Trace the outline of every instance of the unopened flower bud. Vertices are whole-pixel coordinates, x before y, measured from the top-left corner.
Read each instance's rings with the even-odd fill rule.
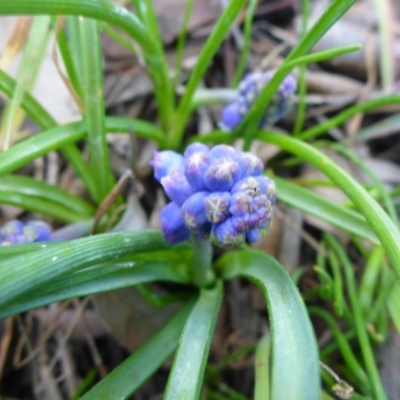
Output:
[[[183,169],[184,163],[183,156],[177,153],[172,151],[167,150],[159,152],[155,151],[153,158],[150,164],[154,169],[154,176],[160,183],[162,178],[169,175],[173,170],[178,169]]]
[[[210,150],[205,145],[198,143],[193,143],[186,149],[184,158],[175,157],[171,151],[155,153],[153,165],[157,167],[157,174],[168,196],[173,201],[160,212],[161,227],[167,241],[171,243],[178,243],[188,238],[190,233],[202,238],[211,236],[212,241],[221,246],[232,246],[242,243],[246,240],[251,243],[256,242],[265,234],[271,223],[273,209],[276,199],[276,187],[273,181],[266,177],[261,175],[263,167],[261,160],[249,153],[244,153],[226,145],[219,145]],[[171,161],[174,165],[173,169],[162,166],[161,160],[164,162]]]
[[[209,195],[209,192],[198,192],[189,197],[183,204],[181,208],[182,216],[186,226],[191,230],[195,232],[199,232],[204,231],[204,228],[210,224],[207,218],[206,213],[204,202],[205,198]]]
[[[29,242],[36,242],[49,241],[51,234],[51,229],[48,224],[42,221],[30,221],[24,226],[23,233]]]
[[[209,167],[210,163],[210,158],[209,151],[198,151],[192,153],[185,158],[185,165],[184,172],[187,179],[190,185],[196,190],[207,190],[207,187],[205,183],[204,178],[206,172]]]
[[[193,194],[195,193],[195,190],[191,187],[184,174],[182,170],[176,169],[161,179],[161,183],[163,187],[169,198],[175,202],[180,206]]]
[[[212,239],[216,244],[226,246],[226,247],[239,245],[244,242],[245,238],[245,234],[238,231],[232,223],[231,217],[219,224],[215,224],[215,227],[212,233]]]
[[[185,225],[180,208],[181,207],[174,202],[171,202],[164,207],[159,214],[161,229],[163,233],[165,238],[168,242],[172,244],[179,243],[186,240],[190,237],[190,231]]]
[[[204,200],[204,205],[206,213],[207,218],[210,223],[219,223],[225,220],[229,216],[229,212],[231,200],[231,196],[229,192],[215,192],[208,195]]]

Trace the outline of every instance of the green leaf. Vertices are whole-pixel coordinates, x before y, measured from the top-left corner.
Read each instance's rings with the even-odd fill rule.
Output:
[[[334,24],[338,20],[342,17],[347,10],[355,3],[355,0],[336,0],[329,6],[317,21],[304,36],[291,52],[283,64],[278,69],[274,76],[262,91],[244,120],[235,131],[242,130],[245,125],[247,129],[246,138],[245,149],[247,149],[259,125],[266,106],[269,102],[286,75],[291,71],[287,69],[287,64],[294,61],[295,59],[305,55]]]
[[[60,0],[13,0],[12,2],[0,1],[0,14],[30,14],[71,15],[82,16],[112,23],[125,31],[142,46],[144,56],[152,77],[154,83],[160,110],[160,114],[163,120],[169,121],[170,115],[165,116],[165,110],[170,108],[168,105],[163,104],[165,97],[161,98],[162,93],[172,94],[168,72],[163,59],[159,53],[159,44],[148,30],[146,26],[140,22],[136,16],[123,7],[111,1],[105,0],[70,0],[66,1]]]
[[[231,0],[228,4],[224,11],[218,20],[212,32],[209,36],[200,54],[197,62],[191,74],[184,94],[180,102],[176,115],[176,119],[174,128],[169,139],[169,144],[171,148],[176,149],[181,145],[182,138],[186,124],[190,115],[192,98],[198,85],[203,78],[206,71],[211,61],[232,25],[236,19],[246,2],[245,0]]]
[[[83,98],[85,109],[85,118],[87,133],[89,153],[89,161],[96,185],[95,199],[99,202],[103,200],[107,194],[111,191],[113,184],[113,179],[110,173],[110,165],[108,149],[106,138],[104,94],[102,57],[100,39],[100,35],[97,21],[86,18],[78,18],[78,27],[80,36],[80,60],[82,75]]]
[[[3,150],[8,149],[12,143],[11,138],[13,131],[18,130],[23,121],[23,117],[19,112],[20,107],[25,91],[30,91],[34,85],[40,68],[42,64],[50,35],[50,18],[47,16],[36,16],[33,20],[18,71],[16,88],[10,101],[3,111],[0,133],[3,139]]]
[[[188,269],[185,264],[180,264],[176,262],[154,262],[150,261],[140,262],[131,261],[122,263],[110,263],[98,265],[65,276],[57,277],[41,286],[35,287],[35,290],[29,290],[5,307],[0,307],[0,319],[8,316],[72,298],[90,295],[104,292],[148,282],[161,281],[180,283],[189,283]]]
[[[218,282],[212,289],[202,289],[199,298],[186,323],[180,340],[180,344],[170,374],[166,391],[164,397],[165,400],[192,400],[199,399],[204,373],[206,363],[215,325],[217,318],[222,298],[222,283]]]
[[[53,203],[71,210],[82,215],[84,217],[89,218],[94,214],[95,210],[93,206],[86,201],[67,192],[59,187],[42,182],[29,177],[16,175],[10,175],[0,178],[0,192],[16,193],[30,197],[48,200]]]
[[[53,128],[29,138],[11,148],[6,152],[0,153],[0,176],[12,172],[39,157],[64,146],[69,143],[83,139],[86,135],[86,126],[83,120]],[[106,120],[106,128],[108,132],[124,132],[133,131],[138,136],[154,140],[158,142],[162,141],[162,134],[158,128],[147,122],[128,118],[108,117]]]
[[[162,329],[158,332],[144,345],[122,363],[83,397],[82,400],[98,400],[121,399],[126,399],[142,385],[167,359],[172,353],[177,345],[184,325],[187,318],[193,307],[193,301],[188,301]]]
[[[255,381],[254,400],[270,400],[270,364],[271,342],[271,338],[268,336],[263,336],[259,343],[257,347],[255,359]]]
[[[377,243],[378,239],[362,215],[350,209],[346,208],[302,187],[287,180],[273,175],[272,179],[276,181],[278,188],[278,199],[282,202],[292,207],[314,216],[333,225],[348,232]]]
[[[140,232],[122,232],[98,235],[71,241],[54,244],[41,250],[1,260],[1,251],[0,255],[0,304],[10,304],[15,299],[34,289],[42,286],[47,282],[97,264],[113,260],[118,261],[120,257],[169,248],[159,231],[142,231]]]
[[[274,144],[283,149],[298,156],[302,159],[308,162],[332,180],[348,197],[363,215],[387,252],[398,279],[400,279],[400,232],[392,221],[382,208],[368,193],[364,188],[347,173],[327,156],[317,149],[297,139],[283,135],[264,132],[258,132],[257,139]]]
[[[238,251],[227,253],[217,262],[216,269],[223,278],[227,279],[239,276],[247,278],[257,285],[262,290],[267,302],[271,327],[272,345],[271,382],[271,400],[318,400],[320,388],[318,353],[316,342],[311,324],[301,296],[284,267],[271,257],[261,252],[250,251]]]

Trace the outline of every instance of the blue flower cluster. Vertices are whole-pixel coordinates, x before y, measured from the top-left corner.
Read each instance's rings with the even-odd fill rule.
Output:
[[[38,242],[49,241],[51,236],[51,229],[47,223],[40,221],[30,221],[25,225],[21,222],[17,220],[12,220],[5,224],[0,230],[0,246],[11,245],[25,243]]]
[[[221,119],[221,125],[224,130],[230,131],[236,128],[249,111],[262,90],[273,76],[276,70],[264,72],[255,72],[247,74],[241,82],[239,86],[239,95],[238,100],[228,105],[222,110]],[[268,105],[265,111],[260,127],[270,126],[285,116],[291,109],[294,102],[294,96],[297,84],[296,81],[292,75],[288,75],[281,84]]]
[[[238,151],[228,145],[219,145],[211,149],[200,143],[194,143],[188,146],[183,156],[173,151],[165,151],[155,152],[154,157],[151,163],[154,169],[155,177],[162,185],[167,195],[172,201],[164,207],[160,213],[161,228],[167,241],[171,243],[178,243],[188,239],[191,233],[201,238],[211,237],[212,241],[219,246],[226,247],[238,245],[246,241],[253,243],[258,242],[266,233],[270,226],[277,193],[275,182],[263,175],[263,164],[260,159],[250,153]]]

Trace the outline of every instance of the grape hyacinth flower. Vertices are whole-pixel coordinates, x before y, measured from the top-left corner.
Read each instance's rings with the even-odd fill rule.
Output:
[[[221,115],[221,128],[227,131],[231,131],[235,129],[250,110],[253,104],[266,84],[268,83],[275,73],[275,70],[264,72],[253,72],[246,75],[240,83],[238,92],[238,99],[224,108]],[[285,116],[292,108],[294,101],[294,96],[297,84],[295,79],[292,75],[288,75],[281,84],[266,108],[265,112],[260,124],[260,128],[270,126]]]
[[[165,191],[172,201],[160,213],[161,229],[167,241],[172,244],[187,240],[192,234],[201,239],[210,238],[216,245],[227,247],[241,244],[245,242],[256,243],[266,234],[270,226],[277,194],[276,185],[271,179],[263,175],[263,165],[260,159],[250,153],[242,152],[226,145],[219,145],[211,149],[200,143],[192,143],[186,150],[183,156],[171,151],[155,152],[152,162],[156,179],[161,183]]]
[[[5,224],[0,230],[0,246],[19,244],[25,243],[40,242],[49,241],[51,236],[51,229],[48,224],[42,221],[30,221],[25,225],[21,222],[17,220],[12,220]]]

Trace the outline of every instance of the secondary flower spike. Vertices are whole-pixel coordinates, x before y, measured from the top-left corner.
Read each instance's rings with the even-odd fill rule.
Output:
[[[200,238],[210,238],[217,245],[224,247],[239,245],[244,242],[255,243],[262,239],[266,235],[271,223],[277,192],[275,183],[269,178],[262,175],[263,167],[262,161],[252,154],[239,151],[229,146],[219,145],[211,149],[200,143],[192,143],[186,150],[182,156],[172,151],[165,151],[155,152],[151,164],[154,168],[154,174],[172,201],[160,213],[161,229],[167,241],[172,244],[181,242],[189,238],[191,233]]]
[[[222,110],[221,117],[221,125],[224,130],[230,131],[235,129],[250,110],[253,104],[262,90],[276,72],[274,70],[263,72],[253,72],[246,75],[241,82],[238,89],[238,99],[234,102],[228,105]],[[294,96],[297,84],[295,79],[292,75],[288,75],[283,81],[266,108],[259,127],[270,126],[285,116],[292,108],[294,101]]]
[[[38,242],[51,241],[51,230],[50,226],[46,223],[42,221],[30,221],[25,225],[21,222],[17,220],[12,220],[7,223],[0,228],[0,246],[19,244],[26,243]]]

